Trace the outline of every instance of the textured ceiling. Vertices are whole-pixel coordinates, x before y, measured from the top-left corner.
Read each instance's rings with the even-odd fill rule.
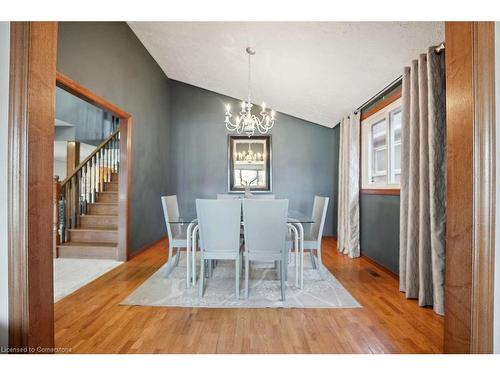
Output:
[[[332,128],[345,115],[359,106],[400,75],[403,68],[430,46],[438,44],[444,40],[444,24],[439,22],[210,22],[128,22],[132,29],[169,78],[240,99],[247,98],[247,56],[244,49],[251,44],[258,52],[252,59],[252,101],[259,104],[263,101],[272,109]]]

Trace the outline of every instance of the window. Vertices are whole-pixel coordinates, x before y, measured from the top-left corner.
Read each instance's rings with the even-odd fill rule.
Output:
[[[401,171],[401,99],[399,99],[362,121],[362,189],[390,189],[399,188]]]

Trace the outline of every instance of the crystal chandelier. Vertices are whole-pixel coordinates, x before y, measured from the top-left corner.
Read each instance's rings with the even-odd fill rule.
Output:
[[[251,56],[255,55],[255,50],[249,46],[246,50],[248,57],[248,94],[247,101],[242,101],[241,106],[241,110],[238,116],[234,119],[235,123],[231,122],[233,116],[230,110],[230,105],[226,104],[225,120],[225,124],[228,131],[246,135],[250,137],[254,135],[256,131],[260,132],[262,134],[266,134],[273,127],[275,120],[275,111],[271,109],[270,113],[267,112],[265,103],[262,103],[262,108],[259,115],[252,114],[252,109],[253,105],[251,102]]]

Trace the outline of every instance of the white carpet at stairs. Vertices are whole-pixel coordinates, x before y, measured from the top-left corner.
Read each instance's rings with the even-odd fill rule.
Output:
[[[82,259],[56,258],[54,261],[54,302],[56,302],[99,277],[123,263],[121,262],[113,260],[99,259]]]
[[[173,268],[166,278],[169,265],[164,265],[120,304],[124,305],[162,306],[177,307],[239,308],[357,308],[361,306],[329,271],[324,266],[320,270],[312,268],[310,257],[305,257],[304,268],[304,286],[302,290],[295,287],[295,268],[292,260],[288,270],[289,274],[286,291],[286,301],[281,301],[280,283],[276,271],[271,263],[252,264],[250,278],[250,291],[248,300],[244,299],[244,276],[240,280],[240,299],[236,299],[235,290],[235,270],[234,261],[219,261],[213,272],[213,276],[206,279],[204,296],[200,299],[198,295],[198,282],[195,287],[186,288],[185,258],[183,252],[179,265]]]

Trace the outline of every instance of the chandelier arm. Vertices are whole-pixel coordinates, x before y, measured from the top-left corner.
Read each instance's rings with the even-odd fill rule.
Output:
[[[263,124],[260,124],[259,122],[258,128],[259,132],[263,134],[266,134],[268,132],[268,128]]]
[[[228,131],[233,131],[237,129],[238,129],[239,126],[235,124],[234,124],[229,120],[228,119],[225,123],[226,127]]]

